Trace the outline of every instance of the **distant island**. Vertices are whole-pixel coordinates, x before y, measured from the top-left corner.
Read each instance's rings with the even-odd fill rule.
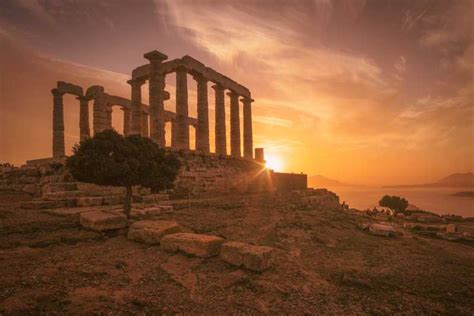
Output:
[[[384,186],[384,188],[395,188],[418,187],[470,187],[474,188],[474,173],[470,172],[466,173],[458,173],[450,175],[441,179],[436,182],[432,183],[421,184],[401,185],[394,185]],[[462,191],[458,193],[463,193]]]
[[[316,175],[312,176],[308,176],[308,186],[311,187],[342,187],[351,186],[355,186],[357,185],[349,184],[345,183],[337,180],[328,178],[321,175]]]
[[[454,195],[452,196],[465,197],[474,198],[474,191],[464,191],[460,192],[457,192],[451,195]]]

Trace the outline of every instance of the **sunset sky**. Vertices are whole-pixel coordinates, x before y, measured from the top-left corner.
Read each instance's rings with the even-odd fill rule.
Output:
[[[143,53],[156,49],[173,58],[189,55],[248,87],[253,94],[254,147],[264,147],[267,155],[280,158],[283,171],[317,174],[355,184],[393,184],[429,182],[454,172],[474,171],[474,47],[473,43],[474,1],[441,0],[415,1],[314,0],[310,1],[264,0],[260,1],[122,0],[99,1],[91,0],[2,0],[0,6],[0,162],[22,163],[26,160],[51,156],[52,98],[50,91],[59,79],[86,87],[97,84],[105,86],[107,92],[130,98],[130,90],[126,82],[134,68],[146,63]],[[69,149],[78,139],[79,103],[71,96],[65,96],[66,143]],[[169,76],[166,89],[172,93],[172,99],[165,104],[167,109],[174,110],[174,76]],[[211,121],[214,114],[214,94],[209,84],[209,98]],[[114,109],[114,125],[120,130],[120,111]],[[195,116],[195,93],[190,93],[191,114]],[[189,78],[190,88],[195,90],[195,82]]]

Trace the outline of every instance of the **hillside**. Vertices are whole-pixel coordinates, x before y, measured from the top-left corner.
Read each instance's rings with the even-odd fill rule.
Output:
[[[469,172],[467,173],[460,173],[452,174],[441,179],[433,183],[420,184],[398,185],[390,185],[385,187],[395,188],[400,187],[474,187],[474,173]]]
[[[332,179],[325,177],[321,175],[315,175],[313,176],[309,176],[308,179],[308,187],[315,187],[322,188],[329,187],[350,186],[352,185],[345,183]]]
[[[260,195],[223,197],[212,201],[197,200],[173,202],[174,210],[161,213],[156,219],[175,221],[197,233],[220,236],[226,239],[274,247],[276,251],[275,263],[271,269],[258,273],[224,263],[217,257],[205,259],[161,251],[160,247],[129,241],[124,232],[100,233],[83,228],[79,223],[78,209],[65,209],[62,215],[45,210],[26,210],[19,208],[20,201],[32,199],[25,195],[0,193],[0,216],[3,225],[0,234],[0,314],[98,314],[106,309],[109,314],[125,315],[134,314],[237,314],[241,315],[272,314],[362,315],[425,314],[471,315],[474,308],[474,248],[468,245],[416,235],[408,231],[396,238],[373,236],[358,228],[363,222],[374,221],[365,215],[340,209],[299,209],[277,201],[275,195]]]

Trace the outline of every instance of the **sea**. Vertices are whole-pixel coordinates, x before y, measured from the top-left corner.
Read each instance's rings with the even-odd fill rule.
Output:
[[[339,197],[342,204],[343,200],[349,207],[361,210],[378,206],[378,201],[385,195],[394,195],[403,197],[408,200],[411,205],[415,205],[420,209],[442,215],[447,214],[460,215],[464,217],[474,217],[474,197],[468,197],[454,196],[453,194],[457,192],[470,191],[474,191],[472,187],[463,188],[463,187],[450,188],[440,187],[424,188],[420,187],[400,188],[373,187],[359,186],[355,187],[349,186],[339,186],[335,187],[327,187],[327,189],[336,193]]]

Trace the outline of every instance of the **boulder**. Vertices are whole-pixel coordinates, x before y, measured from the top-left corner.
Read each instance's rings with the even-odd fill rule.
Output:
[[[102,231],[118,229],[126,227],[128,222],[126,216],[122,214],[104,212],[102,211],[92,211],[88,212],[80,213],[80,222],[82,226],[98,231]]]
[[[102,197],[79,197],[77,198],[76,199],[76,205],[79,207],[100,206],[101,206],[103,202],[103,201]]]
[[[163,236],[171,234],[179,233],[183,231],[182,227],[177,223],[173,221],[163,221],[144,220],[133,223],[130,227],[128,233],[128,239],[135,241],[142,242],[149,244],[159,244]]]
[[[454,224],[447,224],[446,227],[446,233],[451,233],[449,234],[456,233],[456,225]]]
[[[220,258],[226,262],[236,266],[242,266],[250,270],[257,271],[263,271],[271,267],[273,260],[274,248],[265,246],[258,246],[240,242],[227,242],[222,245],[220,256]]]
[[[40,190],[39,185],[35,183],[36,184],[28,184],[24,186],[23,185],[22,191],[32,195],[36,195],[38,194]]]
[[[215,236],[205,235],[190,233],[178,233],[176,234],[166,235],[161,239],[160,244],[162,249],[166,251],[176,252],[181,251],[187,254],[193,255],[199,257],[209,257],[216,256],[220,253],[221,246],[225,239]]]
[[[379,236],[383,236],[388,237],[397,235],[397,232],[392,225],[377,223],[372,223],[368,228],[369,233],[373,235]]]

